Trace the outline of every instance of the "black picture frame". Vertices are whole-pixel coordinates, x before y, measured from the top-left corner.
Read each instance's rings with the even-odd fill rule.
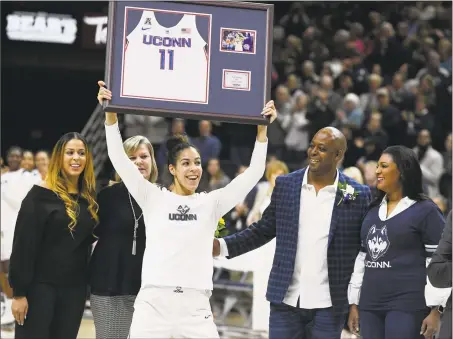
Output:
[[[228,91],[228,95],[232,95],[231,92],[238,92],[237,96],[243,98],[248,94],[254,105],[259,108],[245,114],[240,113],[238,108],[231,107],[231,112],[220,112],[211,107],[207,110],[206,106],[181,103],[174,103],[179,107],[162,107],[173,104],[163,101],[130,99],[127,103],[115,100],[115,89],[119,86],[114,84],[122,79],[114,76],[114,64],[119,62],[114,53],[115,44],[123,42],[112,38],[117,25],[125,26],[124,18],[118,23],[117,16],[118,6],[122,3],[117,1],[110,1],[108,15],[108,27],[105,66],[105,80],[106,86],[113,91],[113,99],[102,104],[104,111],[126,114],[135,114],[187,119],[219,121],[237,123],[268,125],[269,121],[260,115],[262,107],[271,99],[272,48],[274,9],[273,4],[232,1],[181,1],[164,3],[181,4],[199,6],[212,6],[216,8],[231,8],[239,10],[243,9],[264,12],[266,17],[265,32],[258,32],[257,36],[265,34],[265,48],[261,48],[261,53],[264,53],[264,68],[261,73],[250,75],[249,88],[253,86],[253,77],[263,77],[262,95],[255,89],[249,89],[249,93],[238,93],[241,91]],[[143,7],[152,6],[156,2],[141,2]],[[253,56],[246,56],[249,63],[253,63]],[[210,95],[212,89],[208,83],[207,87]],[[217,110],[225,110],[225,104]],[[213,23],[216,17],[212,17]],[[225,68],[222,75],[225,76]]]

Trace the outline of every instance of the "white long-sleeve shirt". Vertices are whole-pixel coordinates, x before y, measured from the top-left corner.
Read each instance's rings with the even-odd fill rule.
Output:
[[[225,187],[208,193],[194,194],[187,196],[177,195],[146,180],[124,152],[120,133],[117,123],[110,126],[106,125],[106,133],[108,152],[112,164],[130,192],[142,209],[146,228],[146,249],[144,255],[142,273],[142,286],[148,285],[192,288],[212,290],[213,261],[212,252],[214,233],[220,218],[244,199],[264,174],[267,149],[267,143],[256,142],[249,168],[243,173],[239,175]]]
[[[11,253],[16,221],[22,201],[33,186],[41,181],[41,177],[33,174],[22,169],[5,173],[1,175],[1,209],[0,214],[1,224],[1,260],[9,260]]]
[[[359,305],[360,294],[365,268],[365,263],[366,253],[361,251],[356,258],[354,269],[349,285],[348,292],[348,296],[349,304]],[[427,277],[427,283],[425,287],[425,298],[427,306],[436,306],[440,305],[445,306],[451,293],[451,288],[434,288]],[[404,211],[417,202],[407,197],[403,197],[391,213],[387,217],[387,201],[385,196],[378,210],[379,218],[384,221],[389,219]],[[437,246],[429,245],[425,245],[425,251],[432,253],[436,250]],[[426,265],[427,267],[431,259],[432,258],[426,258]]]

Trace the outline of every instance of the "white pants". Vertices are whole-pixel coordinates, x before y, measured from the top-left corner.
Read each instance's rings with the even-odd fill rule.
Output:
[[[147,338],[198,338],[215,339],[219,338],[216,325],[215,325],[209,301],[211,292],[207,290],[186,289],[177,287],[168,287],[144,286],[139,292],[135,301],[133,318],[130,330],[130,339]]]

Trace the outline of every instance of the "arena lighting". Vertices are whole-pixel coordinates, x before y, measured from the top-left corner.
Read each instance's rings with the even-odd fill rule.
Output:
[[[106,44],[107,34],[107,23],[108,17],[106,16],[85,16],[83,19],[84,23],[90,26],[96,26],[95,36],[95,40],[94,41],[96,45],[105,44]]]
[[[7,15],[7,22],[6,31],[7,37],[11,40],[26,41],[69,44],[71,44],[75,42],[77,30],[77,21],[71,15],[54,14],[43,12],[14,12],[11,14]]]

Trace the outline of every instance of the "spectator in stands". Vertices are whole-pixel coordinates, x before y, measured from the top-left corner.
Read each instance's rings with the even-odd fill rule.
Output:
[[[271,196],[274,188],[277,177],[288,174],[289,172],[287,165],[283,162],[278,160],[275,160],[268,163],[266,167],[265,177],[266,181],[258,183],[256,197],[253,206],[248,215],[247,220],[247,226],[248,226],[260,220],[264,211],[268,206],[271,200]]]
[[[167,135],[157,153],[157,159],[156,157],[158,167],[160,168],[165,165],[165,161],[167,153],[166,144],[166,140],[172,137],[172,136],[185,134],[185,121],[182,119],[177,118],[172,120],[170,133],[168,134]],[[136,135],[141,135],[139,134],[133,134]]]
[[[397,108],[390,104],[390,99],[388,90],[385,88],[381,88],[377,91],[378,105],[377,109],[382,115],[382,126],[388,134],[389,138],[389,144],[403,144],[405,134],[403,126],[404,127],[402,118],[401,113]]]
[[[333,111],[337,111],[341,106],[343,102],[342,98],[339,94],[334,91],[334,85],[333,81],[332,76],[328,75],[323,75],[320,80],[320,88],[328,92],[328,104],[329,108]]]
[[[445,81],[450,75],[448,71],[440,66],[440,57],[438,53],[434,50],[430,50],[428,54],[427,62],[426,63],[425,68],[423,68],[417,73],[416,78],[421,79],[426,73],[432,76],[434,83],[436,87],[440,85],[445,82]]]
[[[290,74],[287,79],[286,84],[290,94],[293,101],[300,95],[305,93],[300,89],[301,87],[301,81],[299,77],[294,74]]]
[[[275,92],[276,98],[275,104],[276,108],[279,113],[279,116],[277,121],[269,127],[268,135],[269,141],[269,153],[276,155],[278,159],[283,159],[285,151],[285,139],[287,134],[285,130],[282,126],[282,122],[286,117],[291,115],[293,108],[293,104],[294,102],[287,87],[283,85],[281,85],[276,88]]]
[[[99,222],[94,231],[97,241],[90,262],[89,272],[91,309],[93,315],[96,334],[96,338],[123,339],[128,337],[133,315],[134,303],[141,286],[142,264],[146,241],[145,225],[142,210],[127,189],[120,177],[116,175],[115,181],[109,186],[104,188],[98,195],[99,213]],[[153,146],[145,136],[134,136],[125,140],[123,144],[124,149],[130,160],[137,168],[146,180],[152,183],[156,182],[158,175]]]
[[[193,143],[196,148],[200,151],[201,158],[204,159],[202,163],[204,167],[208,160],[212,158],[219,158],[222,145],[220,141],[216,136],[212,135],[212,125],[210,121],[204,120],[199,121],[199,136],[193,139]]]
[[[32,172],[35,167],[34,156],[33,152],[29,150],[24,150],[23,153],[21,164],[21,168],[22,168],[29,172]]]
[[[426,266],[438,243],[445,223],[442,215],[435,204],[422,191],[422,173],[417,157],[413,151],[403,146],[391,146],[383,152],[376,169],[378,193],[371,204],[363,221],[361,234],[362,248],[356,260],[348,292],[348,296],[351,307],[348,323],[351,332],[357,334],[360,326],[360,335],[367,339],[402,338],[417,338],[422,334],[428,339],[439,329],[439,298],[446,301],[451,293],[451,290],[438,290],[429,285],[425,292],[426,278]]]
[[[92,155],[85,139],[79,134],[74,132],[63,135],[54,147],[46,180],[33,187],[22,202],[16,223],[13,248],[11,256],[9,280],[14,294],[12,309],[16,321],[15,338],[61,338],[76,339],[84,311],[87,293],[87,271],[90,247],[94,240],[93,229],[98,221],[96,197],[96,185]]]
[[[438,52],[440,56],[441,62],[440,67],[446,70],[450,73],[452,72],[452,43],[448,39],[442,38],[438,43]]]
[[[231,180],[220,167],[220,162],[218,158],[213,158],[208,160],[206,168],[209,176],[209,181],[208,192],[225,187],[227,185],[231,182]]]
[[[364,114],[359,105],[359,98],[355,93],[350,93],[345,96],[342,109],[337,110],[336,115],[336,120],[334,123],[335,127],[347,126],[355,130],[360,129],[364,118]]]
[[[309,126],[309,122],[306,117],[308,101],[308,95],[302,94],[296,98],[291,114],[285,116],[280,120],[281,126],[285,131],[287,133],[285,139],[286,151],[284,157],[284,159],[299,166],[305,157],[305,153],[308,148]]]
[[[413,149],[418,158],[423,176],[423,183],[427,190],[427,195],[432,198],[433,198],[439,195],[439,181],[443,172],[443,159],[441,154],[431,146],[431,135],[429,131],[424,129],[419,132],[417,139],[417,146]]]
[[[426,100],[424,96],[418,93],[415,100],[415,110],[411,111],[406,111],[402,112],[402,116],[407,124],[407,131],[406,146],[413,147],[416,143],[416,139],[418,135],[421,130],[428,130],[430,133],[433,132],[435,120],[433,115],[429,111],[427,107],[425,102]]]
[[[253,206],[256,196],[257,192],[257,188],[260,183],[258,183],[250,192],[246,197],[244,201],[236,205],[234,209],[230,211],[228,215],[225,217],[226,225],[230,235],[237,232],[247,227],[246,220],[250,210]],[[248,167],[244,166],[240,166],[236,172],[236,176],[244,172]]]
[[[37,152],[36,151],[35,158],[36,169],[41,177],[42,180],[45,180],[48,170],[50,159],[49,153],[45,150],[41,150]]]
[[[152,144],[156,153],[158,152],[160,145],[164,144],[165,139],[168,135],[169,125],[168,120],[162,117],[141,115],[139,114],[124,114],[125,135],[125,139],[133,136],[140,135],[147,137]]]
[[[328,102],[328,92],[323,89],[319,89],[315,95],[312,99],[309,105],[307,112],[306,117],[310,122],[309,130],[311,139],[317,131],[326,126],[330,126],[335,119],[335,112],[329,107]]]
[[[360,184],[363,185],[365,184],[364,179],[362,173],[359,168],[355,167],[348,167],[343,170],[343,174],[353,179]]]
[[[377,74],[371,74],[368,79],[369,88],[367,93],[361,94],[360,99],[360,107],[362,111],[372,111],[376,109],[378,105],[377,94],[377,90],[381,87],[382,83],[382,77]]]
[[[372,140],[375,146],[375,152],[379,152],[379,156],[386,147],[387,147],[388,143],[388,135],[382,127],[382,114],[376,111],[371,113],[369,120],[365,127],[361,133],[362,138],[366,141],[368,140]]]
[[[376,174],[377,162],[375,161],[367,161],[364,166],[364,175],[365,183],[370,189],[373,197],[374,197],[376,193],[376,189],[377,181]]]
[[[306,93],[310,93],[313,86],[319,84],[319,78],[315,71],[315,66],[312,60],[307,60],[303,62],[302,75],[302,88],[300,89]]]
[[[353,92],[354,88],[354,82],[350,73],[342,73],[338,78],[339,87],[336,92],[342,97],[343,97],[349,93]]]
[[[447,203],[445,198],[441,196],[437,196],[439,197],[435,197],[432,199],[434,203],[438,206],[439,209],[442,213],[444,216],[448,212],[448,208]]]
[[[404,76],[401,72],[397,72],[393,77],[391,85],[387,87],[389,91],[390,95],[390,103],[400,110],[408,109],[409,107],[410,92],[404,86]]]

